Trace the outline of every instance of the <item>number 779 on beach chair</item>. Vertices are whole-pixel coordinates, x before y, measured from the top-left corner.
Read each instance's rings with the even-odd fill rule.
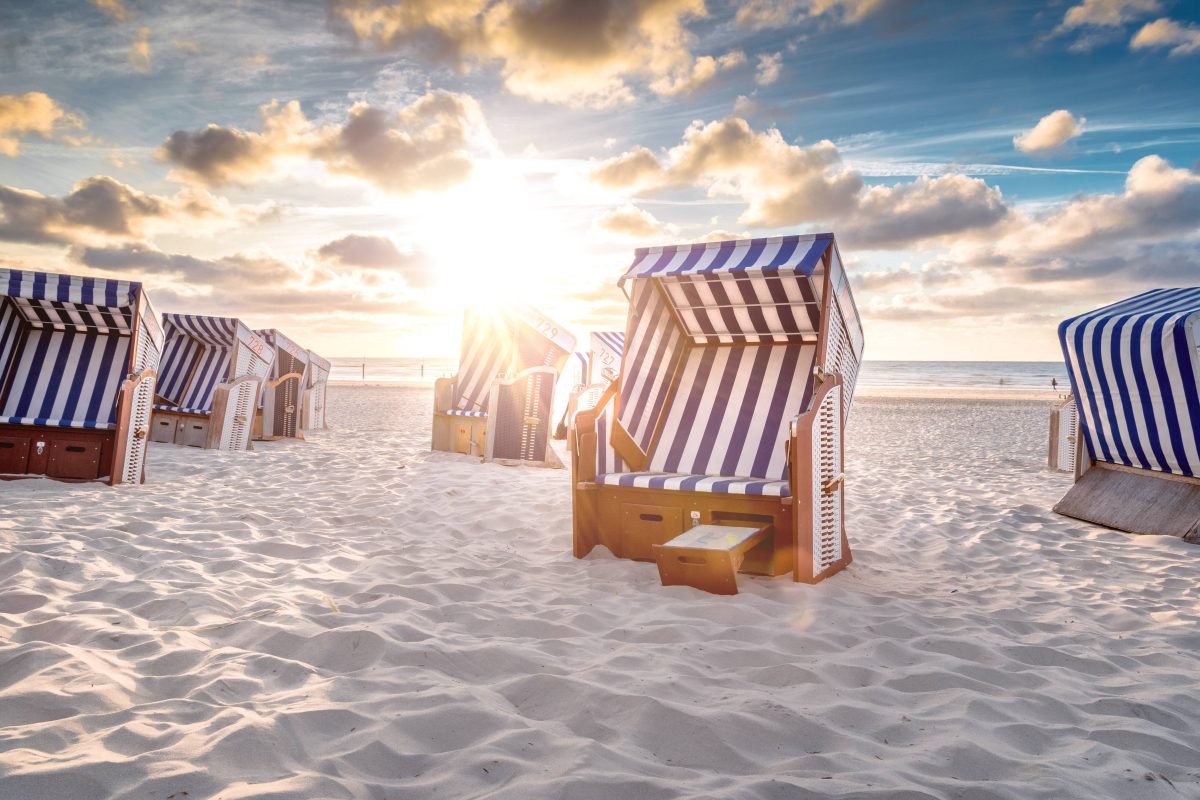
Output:
[[[582,559],[599,543],[621,558],[657,561],[663,583],[684,583],[718,593],[736,593],[736,571],[770,575],[792,572],[796,582],[816,583],[844,568],[852,560],[843,522],[842,436],[863,351],[863,332],[834,237],[826,233],[640,249],[620,282],[630,299],[621,374],[593,409],[578,412],[570,435],[573,478],[574,554]]]

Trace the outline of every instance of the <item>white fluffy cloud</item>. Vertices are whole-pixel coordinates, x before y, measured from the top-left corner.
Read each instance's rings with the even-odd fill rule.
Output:
[[[1067,9],[1059,28],[1063,30],[1088,27],[1118,27],[1138,18],[1154,13],[1162,8],[1160,0],[1085,0]]]
[[[636,239],[641,239],[661,235],[666,228],[663,223],[650,213],[632,204],[626,204],[622,206],[606,211],[597,218],[596,225],[603,230],[623,236]]]
[[[710,80],[719,70],[735,65],[736,56],[695,55],[687,22],[707,16],[704,0],[589,0],[481,0],[386,2],[379,0],[330,0],[330,14],[334,24],[359,41],[381,49],[415,48],[464,70],[496,62],[508,91],[536,100],[578,106],[607,107],[633,100],[634,92],[630,79],[643,80],[651,91],[665,96],[689,91]]]
[[[1200,25],[1186,25],[1167,18],[1162,18],[1146,24],[1135,34],[1130,43],[1131,49],[1169,48],[1171,56],[1179,56],[1200,53]]]
[[[136,240],[161,232],[197,232],[256,222],[275,213],[275,206],[236,206],[203,190],[188,188],[170,197],[145,193],[107,176],[96,176],[81,181],[64,197],[55,197],[0,184],[0,240],[38,244],[87,243]]]
[[[1013,142],[1015,147],[1022,152],[1033,153],[1053,150],[1082,134],[1086,118],[1076,117],[1068,110],[1058,109],[1041,118],[1033,128],[1014,137]]]
[[[64,110],[54,99],[42,92],[30,92],[20,95],[0,95],[0,155],[14,157],[19,154],[22,139],[30,135],[46,138],[59,137],[71,143],[77,143],[68,131],[83,129],[83,122],[80,117]]]
[[[281,173],[289,159],[319,162],[332,173],[354,176],[391,192],[402,193],[443,189],[463,182],[471,175],[473,154],[492,147],[491,137],[477,102],[468,95],[434,91],[395,112],[362,103],[352,106],[343,125],[317,126],[305,116],[297,100],[282,104],[275,101],[260,108],[261,131],[249,131],[211,124],[198,132],[176,131],[159,147],[158,157],[175,165],[183,178],[206,185],[247,184]]]
[[[778,80],[782,71],[782,54],[777,52],[772,54],[759,54],[757,64],[757,70],[755,76],[755,82],[762,86],[770,85]]]
[[[965,230],[987,228],[1003,219],[1008,210],[999,191],[979,179],[954,174],[892,186],[867,187],[859,174],[845,166],[835,145],[825,140],[806,147],[787,143],[776,128],[758,133],[742,118],[732,117],[708,123],[694,122],[686,129],[681,143],[659,156],[642,146],[594,165],[590,179],[604,187],[641,195],[691,186],[703,187],[710,195],[737,197],[747,205],[739,220],[745,225],[773,228],[812,223],[835,223],[846,232],[848,240],[868,246],[890,247],[952,235]]]

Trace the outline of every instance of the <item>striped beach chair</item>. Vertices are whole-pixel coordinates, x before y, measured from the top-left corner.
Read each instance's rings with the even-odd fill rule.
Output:
[[[1061,322],[1058,331],[1077,408],[1078,441],[1073,465],[1076,482],[1054,508],[1059,513],[1127,532],[1181,536],[1193,541],[1200,540],[1200,287],[1153,290]]]
[[[272,440],[282,438],[304,438],[300,426],[302,395],[306,387],[310,359],[308,350],[302,348],[277,329],[263,329],[254,331],[274,353],[274,362],[263,387],[254,425],[254,439],[259,440]]]
[[[327,386],[331,371],[330,362],[309,349],[309,366],[303,398],[301,424],[302,430],[327,429],[328,425],[326,416]]]
[[[459,370],[455,377],[436,380],[432,449],[478,455],[488,460],[551,464],[555,460],[549,446],[555,385],[574,349],[576,338],[563,327],[533,308],[521,307],[500,309],[468,308],[465,313]]]
[[[110,483],[143,483],[150,418],[164,335],[140,283],[0,268],[0,479],[41,475],[68,481],[104,480]]]
[[[736,593],[735,571],[777,576],[791,571],[796,581],[815,583],[845,567],[852,559],[843,524],[842,438],[864,345],[859,317],[832,233],[639,249],[620,283],[630,300],[621,374],[594,409],[578,413],[571,436],[574,504],[574,554],[581,559],[600,543],[618,557],[657,561],[664,584],[684,583],[719,593]]]
[[[591,332],[590,337],[590,349],[585,353],[575,353],[581,362],[580,379],[572,388],[565,411],[565,422],[568,427],[578,412],[595,406],[610,383],[618,378],[623,351],[625,334],[621,331],[614,332]]]
[[[152,429],[153,441],[211,449],[248,450],[254,416],[261,390],[274,362],[275,354],[263,339],[235,318],[171,314],[163,314],[165,340]]]

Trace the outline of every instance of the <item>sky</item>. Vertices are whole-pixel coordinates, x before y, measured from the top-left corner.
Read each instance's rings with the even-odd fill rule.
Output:
[[[627,301],[615,285],[639,246],[834,231],[863,317],[868,358],[911,360],[1057,360],[1056,324],[1068,316],[1154,287],[1200,285],[1200,3],[1168,0],[1029,2],[886,0],[516,0],[312,0],[217,2],[163,0],[9,1],[0,4],[0,266],[141,280],[158,310],[240,317],[252,327],[275,327],[326,356],[453,356],[467,302],[528,302],[576,332],[623,329]]]

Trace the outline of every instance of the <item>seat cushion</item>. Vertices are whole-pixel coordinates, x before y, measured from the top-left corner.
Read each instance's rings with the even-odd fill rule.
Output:
[[[208,416],[212,411],[200,408],[192,408],[159,403],[154,403],[154,409],[167,412],[194,414]]]
[[[466,410],[452,409],[444,412],[446,415],[468,417],[482,418],[488,415],[486,411],[472,411]]]
[[[105,430],[111,430],[116,428],[116,424],[91,420],[76,420],[10,416],[8,417],[0,418],[0,422],[17,425]]]
[[[789,481],[671,473],[645,472],[598,474],[594,482],[604,485],[730,494],[784,497],[791,495]]]

